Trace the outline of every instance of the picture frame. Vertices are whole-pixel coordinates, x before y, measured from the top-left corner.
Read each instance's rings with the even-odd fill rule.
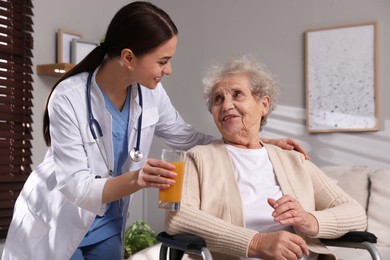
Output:
[[[373,131],[379,130],[378,71],[378,57],[377,22],[363,23],[315,29],[305,31],[305,43],[306,109],[306,126],[308,131],[313,133],[320,132],[340,132]]]
[[[71,44],[73,39],[81,39],[84,37],[81,33],[69,30],[63,28],[59,28],[57,34],[57,49],[56,62],[59,63],[71,63]]]
[[[92,50],[96,48],[99,44],[97,43],[86,41],[80,39],[74,38],[73,40],[72,38],[71,51],[71,63],[73,64],[77,64],[87,56]]]

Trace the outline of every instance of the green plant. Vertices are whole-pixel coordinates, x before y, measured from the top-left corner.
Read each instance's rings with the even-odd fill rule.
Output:
[[[135,222],[125,230],[125,258],[126,258],[145,248],[149,247],[157,243],[156,237],[155,233],[150,226],[143,221],[140,220]]]

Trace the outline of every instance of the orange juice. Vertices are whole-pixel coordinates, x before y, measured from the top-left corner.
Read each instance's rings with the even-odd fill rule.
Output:
[[[177,173],[177,176],[173,179],[175,180],[175,184],[171,185],[171,187],[167,189],[161,190],[160,189],[159,196],[159,200],[165,202],[180,202],[181,198],[182,189],[184,173],[184,162],[168,162],[176,166],[175,170],[173,171]]]

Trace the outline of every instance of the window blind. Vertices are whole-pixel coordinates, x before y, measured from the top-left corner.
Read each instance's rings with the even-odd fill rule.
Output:
[[[32,100],[32,56],[33,40],[32,35],[33,29],[32,27],[33,5],[31,0],[0,0],[0,237],[5,238],[12,216],[15,201],[21,190],[31,170],[31,148]]]

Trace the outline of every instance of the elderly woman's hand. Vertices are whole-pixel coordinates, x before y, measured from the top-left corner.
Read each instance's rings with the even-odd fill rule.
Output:
[[[263,233],[259,233],[254,236],[250,243],[248,253],[249,257],[254,257],[264,259],[284,259],[293,260],[300,259],[304,255],[309,255],[309,250],[304,240],[299,236],[295,234],[285,231],[279,231],[277,232]]]
[[[309,160],[311,159],[300,144],[295,140],[292,138],[277,139],[261,138],[262,141],[266,143],[271,144],[278,146],[283,149],[288,150],[295,150],[301,153],[305,156],[305,159]]]
[[[172,171],[175,167],[174,165],[158,159],[148,158],[143,168],[139,172],[137,183],[143,188],[147,187],[151,187],[163,189],[169,188],[173,184],[176,182],[172,179],[176,177],[176,173]]]
[[[295,198],[290,195],[285,195],[280,198],[281,199],[275,200],[269,197],[268,201],[269,205],[274,208],[273,216],[275,222],[278,222],[283,225],[292,225],[298,230],[310,236],[315,236],[318,232],[319,229],[317,220],[313,215],[308,212],[304,210],[300,203]]]

